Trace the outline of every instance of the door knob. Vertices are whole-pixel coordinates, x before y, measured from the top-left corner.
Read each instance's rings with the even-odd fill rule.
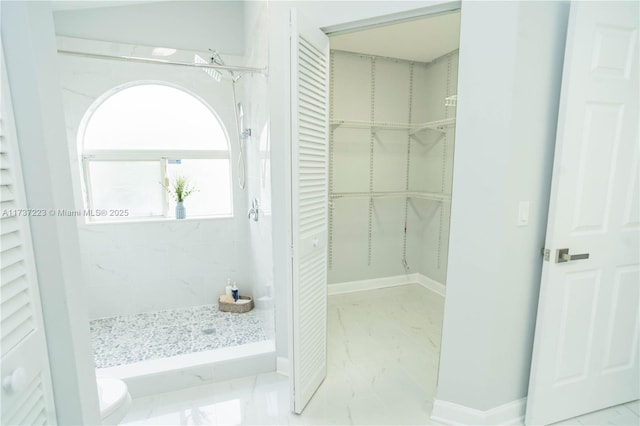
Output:
[[[589,259],[589,253],[578,254],[572,255],[569,254],[569,249],[564,249],[560,249],[556,250],[556,254],[555,263],[564,263],[569,261]]]
[[[26,387],[27,383],[27,374],[25,368],[19,367],[10,374],[4,377],[2,381],[2,386],[5,391],[9,393],[19,393],[23,391]]]

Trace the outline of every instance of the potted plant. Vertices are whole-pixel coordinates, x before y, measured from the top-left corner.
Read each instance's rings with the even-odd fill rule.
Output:
[[[186,216],[186,210],[183,203],[185,198],[192,194],[196,190],[195,186],[190,183],[188,178],[180,175],[175,178],[171,186],[163,185],[167,191],[172,197],[176,202],[176,219],[184,219]]]

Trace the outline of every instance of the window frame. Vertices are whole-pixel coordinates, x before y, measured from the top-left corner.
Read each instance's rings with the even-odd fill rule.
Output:
[[[81,169],[83,195],[85,207],[91,211],[95,211],[89,166],[91,162],[117,161],[121,162],[150,161],[157,161],[160,168],[160,176],[165,185],[169,185],[169,177],[167,169],[169,160],[207,160],[224,159],[229,161],[229,201],[230,208],[228,213],[199,216],[195,218],[204,219],[229,218],[234,216],[233,167],[229,134],[223,122],[217,113],[204,99],[181,86],[164,81],[148,80],[142,80],[119,85],[107,91],[93,102],[85,113],[79,129],[77,138]],[[203,104],[209,111],[220,126],[223,132],[227,148],[226,150],[216,149],[177,149],[173,150],[153,149],[84,149],[86,130],[93,115],[106,100],[126,89],[143,85],[162,85],[181,91]],[[113,218],[107,221],[99,220],[94,220],[89,216],[85,216],[85,223],[91,224],[112,223],[125,223],[142,221],[177,220],[170,216],[169,206],[170,202],[167,191],[162,191],[162,206],[163,216],[144,216]]]

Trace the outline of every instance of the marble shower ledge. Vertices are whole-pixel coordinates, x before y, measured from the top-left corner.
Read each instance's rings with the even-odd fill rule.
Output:
[[[106,368],[144,361],[249,344],[268,340],[264,327],[265,317],[270,311],[255,310],[242,314],[220,312],[215,304],[195,307],[98,319],[90,321],[90,328],[96,368]]]
[[[143,218],[134,218],[126,220],[100,221],[87,221],[83,224],[87,226],[102,225],[127,224],[141,224],[152,223],[159,224],[173,223],[177,222],[180,223],[184,222],[205,221],[221,220],[234,219],[234,215],[226,215],[222,216],[188,216],[184,219],[177,219],[173,217]]]

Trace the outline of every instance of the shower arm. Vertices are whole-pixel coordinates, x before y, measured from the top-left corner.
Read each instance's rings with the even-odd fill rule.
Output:
[[[267,68],[261,68],[238,66],[219,65],[214,63],[207,63],[203,64],[199,63],[184,62],[170,61],[162,59],[148,58],[129,56],[123,56],[99,54],[86,52],[63,50],[58,50],[58,53],[71,56],[79,56],[97,59],[113,60],[127,62],[131,62],[155,64],[169,65],[187,67],[223,70],[231,72],[235,72],[257,74],[267,75]]]

